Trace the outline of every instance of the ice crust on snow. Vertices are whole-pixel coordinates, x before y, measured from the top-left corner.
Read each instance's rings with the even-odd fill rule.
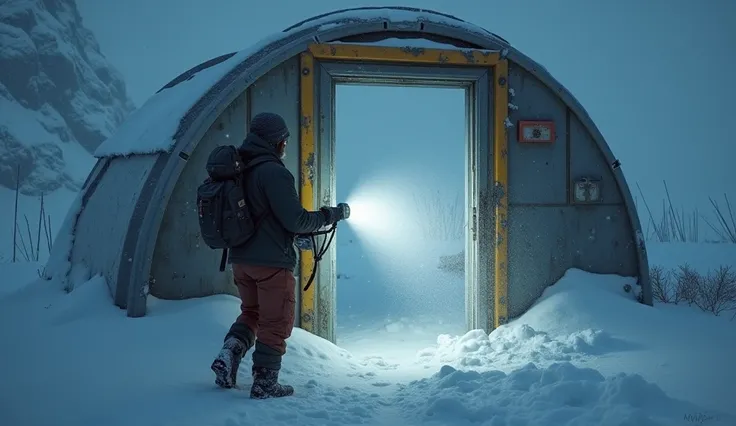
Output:
[[[237,53],[228,59],[211,67],[199,71],[188,80],[155,94],[120,126],[116,133],[100,145],[94,153],[95,157],[125,156],[137,154],[152,154],[171,151],[175,143],[174,137],[184,116],[214,85],[249,57],[266,48],[273,42],[313,27],[323,30],[329,30],[359,22],[365,22],[389,20],[397,25],[413,25],[418,22],[432,22],[459,28],[465,31],[487,37],[494,37],[501,43],[506,44],[500,38],[477,26],[468,23],[425,11],[419,12],[381,8],[372,10],[346,11],[303,22],[289,28],[283,32],[272,35]]]
[[[527,324],[504,325],[496,329],[489,335],[482,330],[474,330],[462,336],[440,335],[438,339],[436,348],[427,348],[418,354],[420,362],[449,363],[459,368],[491,365],[495,362],[501,361],[509,365],[531,362],[581,360],[584,356],[606,353],[617,341],[602,330],[587,329],[574,332],[567,335],[557,336],[536,330]]]
[[[404,410],[419,419],[443,424],[464,425],[468,424],[485,425],[515,424],[532,426],[567,425],[602,425],[665,426],[686,423],[680,413],[684,411],[698,412],[698,407],[670,398],[656,385],[648,382],[639,375],[619,374],[605,378],[600,372],[590,368],[581,368],[563,361],[541,369],[531,363],[510,373],[494,370],[481,372],[457,370],[446,365],[432,377],[413,382],[400,390],[395,402]]]

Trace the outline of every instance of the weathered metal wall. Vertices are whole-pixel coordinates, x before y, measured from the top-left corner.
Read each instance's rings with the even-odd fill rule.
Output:
[[[82,265],[88,276],[74,278],[87,278],[98,273],[104,276],[108,284],[110,292],[118,306],[124,304],[127,288],[117,288],[118,275],[121,259],[127,262],[126,254],[121,252],[128,230],[128,226],[144,184],[159,155],[136,155],[100,160],[106,162],[95,176],[91,176],[86,201],[83,205],[75,230],[75,237],[71,258],[76,270]]]
[[[232,271],[229,266],[224,273],[218,270],[222,251],[209,249],[201,240],[196,209],[196,188],[206,177],[205,165],[208,155],[215,146],[226,144],[240,145],[245,137],[250,119],[260,112],[268,111],[280,114],[284,117],[292,135],[291,142],[287,147],[287,156],[284,161],[289,169],[298,177],[299,91],[298,59],[290,59],[269,72],[254,83],[234,101],[209,129],[205,136],[192,152],[173,192],[160,229],[152,267],[151,294],[162,299],[182,299],[219,294],[238,294],[232,280]]]
[[[510,86],[516,94],[510,100],[519,110],[509,110],[509,118],[515,125],[509,131],[509,315],[516,318],[533,304],[546,287],[554,283],[571,267],[601,273],[608,273],[632,276],[638,275],[635,240],[621,194],[610,168],[596,144],[577,118],[552,91],[530,74],[516,66],[510,66]],[[518,142],[517,131],[518,120],[553,120],[556,127],[556,140],[551,144],[526,144]],[[601,179],[603,198],[600,203],[589,205],[575,205],[571,193],[575,179],[583,176],[594,177]]]
[[[300,76],[299,71],[299,58],[295,57],[286,61],[266,74],[255,82],[249,89],[250,93],[249,108],[251,118],[261,112],[271,112],[279,114],[284,118],[291,134],[284,163],[296,178],[297,192],[299,187],[299,109],[300,94],[299,89]],[[296,276],[296,287],[295,291],[296,299],[296,318],[300,317],[299,267],[294,272]]]
[[[151,281],[150,292],[153,296],[165,299],[182,299],[219,294],[237,294],[232,278],[231,268],[226,268],[226,272],[220,272],[219,267],[222,251],[212,250],[203,243],[200,236],[196,204],[196,189],[206,177],[205,165],[210,152],[218,145],[232,144],[239,147],[245,137],[247,110],[247,91],[240,96],[236,98],[213,124],[191,154],[167,205],[160,207],[166,209],[157,239],[151,271]]]
[[[287,154],[284,162],[288,169],[297,177],[299,173],[299,66],[298,57],[294,57],[281,64],[256,81],[250,88],[250,118],[261,112],[271,112],[279,114],[284,118],[291,134],[290,141],[287,147]]]

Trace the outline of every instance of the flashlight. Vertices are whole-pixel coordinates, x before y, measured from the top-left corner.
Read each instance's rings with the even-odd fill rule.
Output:
[[[340,203],[336,206],[340,209],[342,218],[347,220],[350,216],[350,208],[348,204],[346,203]]]

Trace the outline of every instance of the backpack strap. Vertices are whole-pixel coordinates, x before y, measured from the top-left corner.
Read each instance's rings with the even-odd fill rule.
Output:
[[[227,264],[228,256],[228,250],[229,249],[226,248],[222,249],[222,253],[219,270],[220,272],[224,272]]]
[[[270,155],[260,155],[245,161],[245,168],[243,173],[246,173],[250,171],[260,165],[269,162],[280,162],[276,158]]]
[[[247,192],[244,186],[244,176],[260,165],[269,162],[276,162],[277,160],[268,156],[258,156],[245,162],[245,167],[239,180],[245,195],[245,202],[248,203],[247,196]],[[227,263],[229,251],[227,248],[223,248],[219,268],[221,272],[225,271]],[[266,213],[259,218],[255,220],[255,224],[256,230],[261,224],[263,219],[264,219],[271,213],[267,209]]]
[[[254,170],[254,169],[263,164],[270,162],[278,162],[275,158],[267,155],[263,155],[250,159],[246,164],[245,168],[243,172],[243,177]],[[259,218],[255,219],[255,226],[257,230],[263,220],[272,213],[268,208],[265,213]],[[246,195],[245,200],[248,204],[247,197],[247,191],[243,187],[243,191]],[[244,179],[241,179],[241,186],[244,182]],[[248,208],[252,210],[251,206],[248,206]]]

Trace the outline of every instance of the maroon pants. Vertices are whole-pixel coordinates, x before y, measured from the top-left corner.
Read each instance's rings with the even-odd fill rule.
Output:
[[[260,342],[284,354],[286,350],[285,340],[290,337],[293,328],[295,317],[295,277],[291,271],[281,268],[254,266],[233,264],[234,280],[241,298],[241,313],[236,321],[249,327]]]

